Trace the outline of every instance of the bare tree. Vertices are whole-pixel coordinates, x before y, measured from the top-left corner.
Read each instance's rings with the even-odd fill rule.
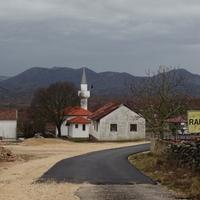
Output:
[[[44,89],[39,89],[34,95],[31,105],[32,110],[34,110],[34,112],[35,116],[48,122],[54,123],[57,128],[58,132],[58,137],[62,136],[61,135],[61,126],[63,123],[65,119],[64,118],[64,109],[69,106],[77,105],[78,101],[77,91],[75,87],[71,84],[67,82],[59,82],[61,83],[56,83],[49,86],[48,88]]]
[[[163,138],[164,134],[166,119],[176,115],[185,113],[187,106],[188,98],[185,94],[183,95],[186,82],[186,78],[183,76],[178,74],[176,70],[171,68],[165,67],[160,67],[156,73],[149,73],[144,82],[139,84],[133,84],[135,83],[130,84],[130,90],[132,101],[132,105],[137,111],[141,113],[146,120],[148,128],[154,133],[154,136],[157,135],[161,138]]]

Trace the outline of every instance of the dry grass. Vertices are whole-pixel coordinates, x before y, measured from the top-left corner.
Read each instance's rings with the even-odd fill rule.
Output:
[[[178,168],[170,162],[170,164],[167,159],[163,156],[164,157],[157,156],[151,153],[143,153],[141,154],[133,155],[129,157],[129,161],[136,167],[149,176],[171,189],[176,191],[177,193],[177,197],[180,198],[185,198],[200,199],[200,188],[199,190],[200,182],[200,174],[192,172],[192,171],[188,169]]]
[[[74,200],[78,199],[74,193],[81,186],[76,184],[59,184],[55,183],[35,184],[34,182],[45,172],[57,162],[63,159],[82,154],[90,152],[95,151],[106,149],[115,148],[134,145],[144,143],[142,142],[112,143],[77,143],[56,139],[31,139],[27,140],[20,144],[16,145],[7,145],[6,148],[8,148],[18,156],[23,159],[10,163],[0,163],[0,199],[3,200]]]
[[[21,145],[28,146],[36,146],[45,145],[49,145],[54,144],[52,145],[63,144],[71,143],[66,140],[59,139],[45,138],[31,138],[29,139],[25,139],[27,140],[23,141]]]

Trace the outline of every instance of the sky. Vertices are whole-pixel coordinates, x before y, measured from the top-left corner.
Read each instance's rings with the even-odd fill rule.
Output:
[[[137,76],[144,75],[149,70],[154,71],[161,65],[184,68],[194,73],[200,74],[200,0],[13,0],[0,0],[0,75],[14,75],[32,67],[51,67],[55,66],[76,68],[87,67],[97,72],[106,71],[112,71],[127,72]]]

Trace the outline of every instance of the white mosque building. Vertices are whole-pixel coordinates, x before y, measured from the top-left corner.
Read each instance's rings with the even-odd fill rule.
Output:
[[[78,92],[78,96],[80,97],[80,107],[70,107],[65,109],[65,117],[66,119],[61,128],[61,135],[73,139],[88,139],[91,137],[99,141],[121,141],[141,139],[145,139],[145,120],[143,117],[136,113],[126,105],[112,102],[107,104],[100,108],[96,111],[92,113],[88,110],[88,100],[90,97],[90,91],[88,90],[88,86],[86,76],[85,68],[84,67],[81,81],[80,88]]]

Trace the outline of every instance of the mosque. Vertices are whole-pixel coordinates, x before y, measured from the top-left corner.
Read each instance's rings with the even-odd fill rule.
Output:
[[[90,97],[90,92],[88,89],[88,87],[85,68],[83,71],[80,87],[80,90],[78,91],[78,95],[80,98],[80,106],[74,107],[69,107],[65,109],[65,120],[61,128],[61,135],[67,137],[71,139],[83,139],[87,140],[90,138],[100,141],[123,141],[130,140],[145,139],[145,120],[143,117],[136,113],[126,105],[112,102],[108,103],[94,112],[93,113],[88,110],[88,100]]]

